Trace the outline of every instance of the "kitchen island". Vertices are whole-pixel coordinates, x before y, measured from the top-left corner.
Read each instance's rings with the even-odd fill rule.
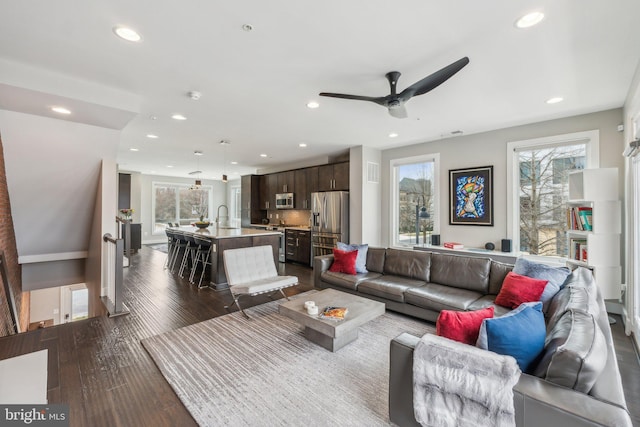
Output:
[[[174,227],[171,229],[207,238],[212,239],[211,258],[210,256],[211,267],[210,286],[216,290],[228,288],[227,280],[224,267],[223,252],[228,249],[268,245],[272,247],[274,258],[274,262],[278,263],[278,257],[281,235],[280,231],[272,231],[243,228],[217,227],[213,225],[206,228],[200,229],[194,226],[188,226]]]

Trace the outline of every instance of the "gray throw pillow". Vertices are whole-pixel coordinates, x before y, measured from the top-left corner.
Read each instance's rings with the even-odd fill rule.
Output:
[[[562,288],[565,281],[571,272],[570,268],[564,267],[555,267],[544,264],[531,261],[524,258],[518,258],[513,268],[513,272],[525,276],[549,281],[540,298],[543,303],[543,310],[546,314],[550,300]]]

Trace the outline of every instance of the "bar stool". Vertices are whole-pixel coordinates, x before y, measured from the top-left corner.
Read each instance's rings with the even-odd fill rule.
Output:
[[[197,245],[196,255],[195,260],[194,266],[191,272],[190,281],[193,284],[195,284],[195,278],[196,272],[198,265],[202,265],[202,269],[198,285],[198,290],[208,285],[202,286],[202,281],[205,273],[207,269],[207,266],[211,266],[210,258],[212,242],[209,238],[206,238],[198,236],[194,236],[194,240]]]
[[[197,247],[193,235],[185,233],[182,237],[186,242],[185,250],[184,253],[179,271],[179,276],[184,279],[184,273],[185,269],[190,269],[189,265],[191,261],[191,268],[195,267],[195,256]]]
[[[173,253],[175,244],[175,240],[173,235],[173,231],[169,230],[170,229],[165,229],[165,232],[167,236],[167,256],[165,262],[164,269],[167,269],[169,267],[171,258]]]
[[[170,272],[174,273],[175,266],[181,250],[184,249],[186,253],[187,243],[185,236],[185,234],[179,231],[172,231],[174,242],[174,249],[170,261]]]

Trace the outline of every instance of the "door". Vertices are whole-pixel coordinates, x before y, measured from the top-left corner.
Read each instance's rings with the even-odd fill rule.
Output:
[[[64,323],[80,320],[88,318],[88,290],[85,284],[77,284],[61,287],[61,309],[62,313],[61,320]]]
[[[324,217],[323,215],[325,203],[325,197],[326,193],[316,193],[311,193],[312,203],[312,230],[315,232],[323,232],[323,227]]]
[[[324,208],[324,224],[325,232],[330,233],[341,234],[343,225],[341,222],[343,205],[342,207],[342,192],[326,192],[326,199]]]

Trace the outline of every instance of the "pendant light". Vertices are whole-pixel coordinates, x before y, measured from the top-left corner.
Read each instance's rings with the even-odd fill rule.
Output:
[[[201,172],[200,168],[199,167],[199,159],[204,153],[201,151],[195,150],[194,154],[197,158],[197,168],[195,171],[188,173],[191,175],[196,175],[195,184],[188,188],[191,190],[199,190],[202,186],[202,182],[199,176]]]
[[[227,183],[228,179],[226,173],[225,175],[226,169],[226,146],[229,145],[229,141],[223,140],[221,140],[220,143],[223,147],[223,168],[222,181],[223,183]]]

